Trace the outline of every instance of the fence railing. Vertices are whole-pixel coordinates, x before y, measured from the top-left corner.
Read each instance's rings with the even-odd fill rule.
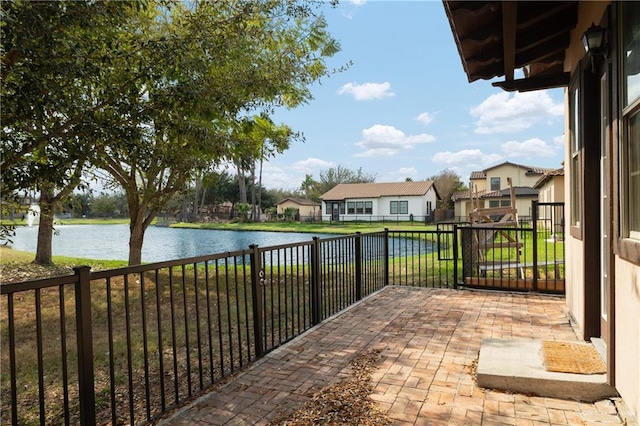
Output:
[[[389,284],[428,287],[454,287],[464,279],[461,275],[459,233],[466,232],[455,224],[440,224],[436,230],[388,231],[342,236],[271,247],[251,246],[245,250],[110,270],[91,272],[88,267],[79,267],[70,276],[0,285],[0,322],[1,342],[0,353],[1,395],[0,424],[146,424],[209,389],[269,352],[326,319]]]
[[[540,203],[534,201],[532,207],[532,216],[525,219],[521,218],[516,227],[506,227],[498,223],[463,227],[459,228],[461,232],[463,268],[462,285],[473,287],[507,290],[536,291],[551,293],[565,293],[564,203]]]

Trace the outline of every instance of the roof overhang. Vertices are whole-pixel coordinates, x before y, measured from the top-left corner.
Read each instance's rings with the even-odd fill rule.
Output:
[[[442,0],[461,59],[464,70],[470,82],[482,79],[487,80],[504,76],[505,80],[492,83],[508,91],[528,91],[567,86],[570,75],[564,71],[565,50],[569,47],[571,30],[575,28],[578,18],[578,1],[456,1]],[[514,79],[515,69],[523,69],[524,78]]]

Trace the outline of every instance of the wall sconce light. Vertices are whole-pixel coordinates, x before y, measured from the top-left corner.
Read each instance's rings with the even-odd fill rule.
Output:
[[[597,27],[594,23],[583,33],[582,38],[583,46],[590,57],[592,72],[595,73],[594,56],[603,54],[606,58],[606,43],[605,39],[606,33],[606,29],[598,25]]]
[[[592,25],[583,33],[582,37],[582,41],[585,49],[588,54],[592,56],[601,54],[605,53],[605,41],[606,29],[600,26],[596,26],[593,22]]]

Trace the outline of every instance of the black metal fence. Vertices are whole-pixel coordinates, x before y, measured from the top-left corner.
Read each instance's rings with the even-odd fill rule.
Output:
[[[469,232],[455,224],[439,224],[436,230],[388,231],[350,235],[271,247],[252,246],[245,250],[110,270],[91,272],[88,267],[75,268],[75,275],[1,285],[0,337],[1,411],[0,424],[146,424],[214,386],[272,350],[340,311],[389,284],[428,287],[456,287],[468,274],[461,275],[459,234]]]
[[[564,207],[564,203],[540,203],[533,201],[532,217],[520,218],[516,226],[510,227],[497,223],[486,223],[460,228],[462,245],[463,274],[462,282],[465,286],[483,288],[506,290],[535,291],[561,294],[565,292]]]
[[[265,248],[252,246],[247,250],[103,271],[91,272],[88,267],[75,268],[75,275],[2,285],[1,338],[2,408],[0,422],[4,424],[142,424],[150,422],[215,385],[275,348],[389,283],[428,286],[455,286],[456,263],[453,231],[385,232],[352,235]]]

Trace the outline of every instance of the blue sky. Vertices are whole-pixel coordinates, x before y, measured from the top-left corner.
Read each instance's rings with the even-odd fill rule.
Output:
[[[279,110],[274,117],[274,122],[286,124],[303,133],[307,141],[294,143],[289,150],[264,164],[263,185],[270,189],[298,189],[307,173],[318,179],[320,171],[339,166],[375,175],[377,182],[403,181],[407,178],[423,180],[445,169],[456,171],[466,183],[472,170],[480,170],[505,161],[540,167],[559,168],[563,159],[563,91],[559,89],[518,94],[506,92],[492,86],[490,81],[468,82],[441,1],[349,1],[343,0],[337,8],[327,8],[326,15],[331,34],[341,42],[341,51],[327,62],[331,69],[353,61],[349,70],[323,79],[312,87],[313,99],[307,104],[292,110]]]

